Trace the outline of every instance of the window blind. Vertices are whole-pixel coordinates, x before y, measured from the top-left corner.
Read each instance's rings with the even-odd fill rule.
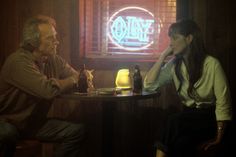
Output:
[[[122,57],[137,58],[150,57],[163,51],[169,45],[169,39],[167,33],[170,24],[176,21],[176,0],[135,0],[137,1],[129,0],[85,0],[85,12],[84,16],[85,22],[85,53],[86,57],[98,57],[107,58],[111,57],[124,58]]]

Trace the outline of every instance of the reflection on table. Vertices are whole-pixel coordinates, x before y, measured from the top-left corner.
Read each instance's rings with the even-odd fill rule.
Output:
[[[105,90],[106,89],[110,89],[112,90],[113,88],[104,88],[104,90],[105,91],[99,91],[99,89],[91,92],[89,93],[85,93],[73,92],[60,95],[58,98],[67,99],[80,100],[80,101],[84,100],[88,100],[105,101],[115,101],[132,100],[147,99],[152,98],[156,96],[157,98],[160,94],[160,93],[156,91],[143,91],[140,93],[133,93],[131,89],[125,90],[117,90],[115,87],[114,90],[115,91],[113,91]]]

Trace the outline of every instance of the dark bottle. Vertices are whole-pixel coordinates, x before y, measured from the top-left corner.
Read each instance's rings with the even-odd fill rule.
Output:
[[[140,73],[140,69],[138,65],[136,65],[134,70],[133,81],[133,92],[136,93],[141,93],[142,91],[142,85],[143,87],[142,81],[142,77]]]
[[[80,71],[78,82],[78,92],[83,93],[87,93],[87,90],[88,86],[86,73],[85,69],[85,65],[84,64]]]

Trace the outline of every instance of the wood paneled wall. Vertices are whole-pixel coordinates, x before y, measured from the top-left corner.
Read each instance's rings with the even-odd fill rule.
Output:
[[[32,16],[40,14],[50,16],[56,19],[57,25],[58,37],[60,42],[59,49],[59,54],[63,56],[63,57],[70,62],[71,41],[70,32],[70,25],[72,20],[71,17],[71,12],[73,5],[74,0],[36,0],[38,1],[32,0],[9,0],[1,2],[0,11],[0,17],[1,21],[0,30],[1,37],[0,38],[0,48],[1,56],[0,65],[2,65],[6,57],[17,49],[20,43],[21,39],[21,34],[24,22],[28,18]]]
[[[126,67],[132,69],[135,63],[121,63],[117,62],[115,63],[109,62],[116,65],[111,68],[106,64],[98,61],[94,66],[94,62],[86,61],[80,59],[81,63],[75,62],[71,62],[71,57],[79,57],[79,51],[80,47],[83,43],[83,41],[78,41],[79,35],[78,30],[72,30],[78,28],[81,19],[77,19],[79,11],[76,7],[79,4],[83,5],[82,1],[70,0],[5,0],[1,2],[0,9],[0,18],[1,22],[0,27],[0,67],[8,55],[17,49],[20,42],[22,28],[24,20],[32,15],[43,14],[51,16],[57,20],[57,29],[60,41],[59,54],[69,62],[73,64],[74,67],[78,67],[82,62],[87,64],[88,68],[95,68],[95,87],[114,86],[114,78],[116,74],[116,70],[122,67]],[[233,0],[222,1],[222,0],[178,0],[179,4],[184,3],[188,1],[188,4],[184,6],[188,8],[188,10],[183,11],[177,15],[196,19],[203,31],[207,48],[209,53],[217,57],[221,62],[224,68],[230,84],[233,103],[235,105],[235,79],[233,67],[235,67],[234,51],[236,50],[235,41],[236,31],[236,23],[234,19],[234,9]],[[156,103],[161,104],[171,104],[175,103],[176,95],[170,91],[174,87],[170,87],[163,89],[162,98]],[[154,63],[137,63],[141,65],[142,73],[144,76],[148,68]],[[122,147],[121,152],[125,154],[126,147]],[[97,144],[95,149],[99,152],[100,146]],[[152,117],[149,114],[149,119],[158,117]],[[90,157],[96,155],[95,151]],[[96,69],[96,65],[100,65],[98,69]],[[87,116],[89,122],[91,117]],[[94,135],[94,138],[101,138]],[[177,7],[184,8],[181,5]],[[155,120],[151,122],[154,125]],[[96,114],[100,111],[98,109],[96,113]],[[131,131],[129,135],[133,135]],[[94,149],[92,145],[90,149]],[[104,80],[104,75],[107,78]],[[150,112],[143,112],[143,114]],[[156,128],[154,126],[149,128]],[[159,111],[158,114],[162,114]]]
[[[2,65],[6,57],[11,53],[16,50],[20,42],[21,32],[25,19],[36,14],[43,14],[51,16],[57,20],[57,29],[60,41],[59,50],[59,54],[63,56],[67,61],[71,62],[71,58],[79,57],[79,50],[82,45],[82,43],[78,40],[79,34],[78,30],[73,30],[70,28],[79,29],[80,20],[78,16],[79,12],[79,4],[82,5],[79,0],[36,0],[38,1],[30,0],[8,0],[1,3],[0,15],[1,19],[0,32],[1,33],[0,40],[0,65]],[[211,54],[219,58],[222,63],[227,75],[231,81],[233,74],[231,67],[233,67],[234,63],[233,57],[235,46],[234,47],[235,29],[235,22],[233,14],[234,10],[232,0],[225,1],[217,0],[207,0],[209,1],[201,0],[178,0],[177,4],[178,8],[184,10],[184,8],[188,7],[188,11],[179,11],[178,17],[189,17],[195,19],[199,24],[203,31],[206,40],[207,48]],[[146,64],[146,63],[140,68],[146,71],[153,63]],[[125,63],[121,63],[122,65],[116,63],[115,71],[120,67],[124,67]],[[102,67],[100,66],[98,70],[114,70],[112,69],[107,69],[107,66]],[[73,62],[73,66],[78,67],[80,63],[76,62]],[[97,68],[90,64],[94,62],[88,62],[88,67]],[[132,68],[132,64],[128,64],[125,66]],[[99,65],[107,65],[102,63],[95,63]],[[183,7],[182,4],[186,4]]]

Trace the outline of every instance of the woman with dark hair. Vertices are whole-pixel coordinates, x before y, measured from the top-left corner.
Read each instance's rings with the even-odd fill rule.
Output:
[[[229,88],[228,86],[226,77],[219,61],[215,58],[207,54],[202,36],[201,30],[195,22],[191,20],[181,20],[171,25],[169,29],[170,44],[168,48],[160,55],[158,60],[148,72],[144,81],[144,87],[148,90],[155,90],[169,82],[173,81],[179,96],[183,105],[183,109],[181,112],[173,114],[168,117],[167,122],[164,127],[163,133],[157,145],[156,157],[172,156],[177,157],[187,157],[194,156],[192,153],[199,144],[203,150],[207,150],[221,143],[226,124],[232,120],[232,108]],[[164,62],[169,55],[174,55],[173,59],[172,59],[165,64]]]

